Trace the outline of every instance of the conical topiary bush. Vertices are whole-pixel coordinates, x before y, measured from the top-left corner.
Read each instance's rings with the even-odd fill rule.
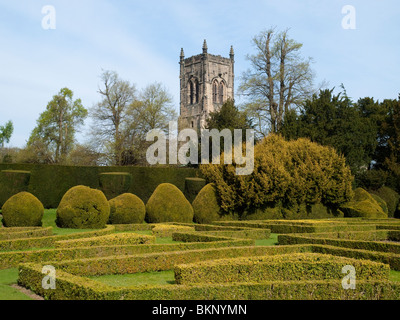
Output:
[[[150,223],[175,222],[180,222],[189,223],[193,221],[193,208],[182,192],[174,185],[167,183],[163,183],[156,188],[146,205],[146,221]]]

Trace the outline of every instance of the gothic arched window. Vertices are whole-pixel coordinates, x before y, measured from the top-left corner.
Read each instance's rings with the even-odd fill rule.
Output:
[[[213,83],[212,91],[213,103],[217,103],[218,101],[218,82],[215,80]]]
[[[189,90],[190,104],[191,106],[194,102],[194,86],[192,81],[189,81]]]
[[[189,81],[188,91],[189,97],[190,106],[191,105],[199,103],[200,93],[200,88],[198,80],[194,78],[191,78]]]
[[[224,102],[224,84],[222,81],[219,85],[219,101],[217,101],[221,104],[225,103]]]
[[[195,92],[196,90],[195,99],[196,103],[199,103],[199,100],[200,88],[198,80],[196,78],[195,85]]]

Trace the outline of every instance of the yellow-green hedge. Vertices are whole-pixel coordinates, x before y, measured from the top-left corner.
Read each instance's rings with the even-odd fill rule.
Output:
[[[52,227],[40,228],[42,227],[20,228],[16,227],[18,228],[4,228],[0,229],[0,241],[5,240],[9,240],[20,239],[38,237],[50,236],[53,235],[53,229]]]
[[[143,235],[132,233],[119,233],[117,234],[113,234],[102,236],[95,237],[91,238],[79,239],[58,241],[54,244],[56,248],[66,248],[89,247],[109,245],[124,245],[147,244],[155,244],[155,237],[148,235]]]
[[[382,252],[389,252],[393,253],[400,254],[400,243],[389,242],[369,241],[355,240],[328,238],[323,238],[315,237],[304,235],[291,234],[289,235],[278,235],[278,241],[280,245],[308,244],[318,244],[334,246],[348,248],[359,249]]]
[[[232,239],[228,241],[208,242],[175,243],[177,244],[152,244],[130,245],[107,245],[92,247],[88,247],[49,249],[4,252],[0,252],[0,270],[5,269],[13,268],[17,266],[21,263],[51,261],[56,261],[60,262],[66,260],[113,256],[123,256],[141,254],[158,253],[176,251],[194,250],[215,248],[238,247],[248,245],[248,242]]]
[[[354,267],[356,272],[356,276],[358,280],[374,280],[383,281],[389,279],[390,268],[389,265],[365,260],[359,260],[315,253],[291,253],[291,254],[271,256],[263,256],[244,258],[223,259],[189,264],[177,265],[174,269],[176,284],[215,283],[248,282],[283,281],[300,280],[338,280],[344,277],[342,270],[345,266],[350,265]]]
[[[157,225],[152,228],[152,230],[153,234],[157,237],[172,237],[173,233],[176,232],[191,232],[195,231],[195,228],[193,227],[186,226],[172,225],[160,224],[162,225]]]
[[[260,255],[289,253],[310,250],[310,247],[304,246],[286,246],[281,248],[252,246],[250,247],[242,246],[238,247],[212,248],[208,249],[192,250],[143,254],[127,256],[116,256],[96,258],[80,259],[60,262],[56,261],[49,261],[48,263],[56,268],[75,275],[90,276],[120,274],[128,274],[144,272],[172,270],[175,265],[179,264],[197,262],[208,260],[220,259],[230,257],[244,257]],[[244,245],[245,240],[242,240]]]
[[[103,229],[84,232],[75,233],[67,235],[58,235],[54,236],[40,237],[21,239],[4,240],[0,241],[0,251],[23,250],[27,250],[33,248],[45,248],[54,247],[57,240],[58,241],[72,239],[76,239],[96,236],[110,234],[114,232],[115,228],[112,226],[108,226]]]
[[[44,290],[42,286],[43,275],[42,270],[42,264],[24,264],[19,267],[19,277],[18,282],[21,286],[28,287],[36,293],[50,300],[181,300],[400,300],[400,284],[387,281],[357,281],[356,290],[344,290],[341,281],[334,280],[326,281],[273,281],[262,283],[236,283],[214,284],[180,285],[146,286],[123,288],[111,287],[90,279],[72,275],[61,270],[57,271],[56,290]]]

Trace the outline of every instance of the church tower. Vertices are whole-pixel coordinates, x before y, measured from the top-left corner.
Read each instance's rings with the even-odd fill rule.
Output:
[[[203,53],[186,59],[182,48],[180,58],[180,128],[189,128],[200,129],[204,128],[206,124],[206,120],[211,112],[217,111],[227,99],[234,99],[234,54],[233,47],[230,48],[230,58],[213,55],[208,53],[207,43],[204,39],[203,49]]]

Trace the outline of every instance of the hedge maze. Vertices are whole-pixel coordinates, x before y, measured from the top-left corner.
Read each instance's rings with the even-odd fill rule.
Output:
[[[390,270],[400,271],[400,223],[395,220],[367,220],[356,218],[352,219],[314,220],[225,221],[202,225],[185,223],[109,225],[104,229],[63,235],[53,235],[52,228],[0,228],[0,269],[19,267],[18,284],[48,299],[105,300],[170,300],[201,299],[214,300],[323,299],[400,299],[400,283],[389,281]],[[107,275],[123,275],[164,271],[172,271],[176,282],[163,285],[152,285],[148,284],[124,287],[112,286],[96,280],[96,277]],[[356,290],[344,289],[342,282],[347,273],[342,272],[345,266],[353,266],[356,273]],[[54,266],[56,289],[43,289],[43,280],[47,275],[42,273],[44,266]],[[278,246],[256,245],[257,240],[268,239],[271,233],[278,233]],[[172,237],[173,242],[163,243],[156,240],[165,237]]]

